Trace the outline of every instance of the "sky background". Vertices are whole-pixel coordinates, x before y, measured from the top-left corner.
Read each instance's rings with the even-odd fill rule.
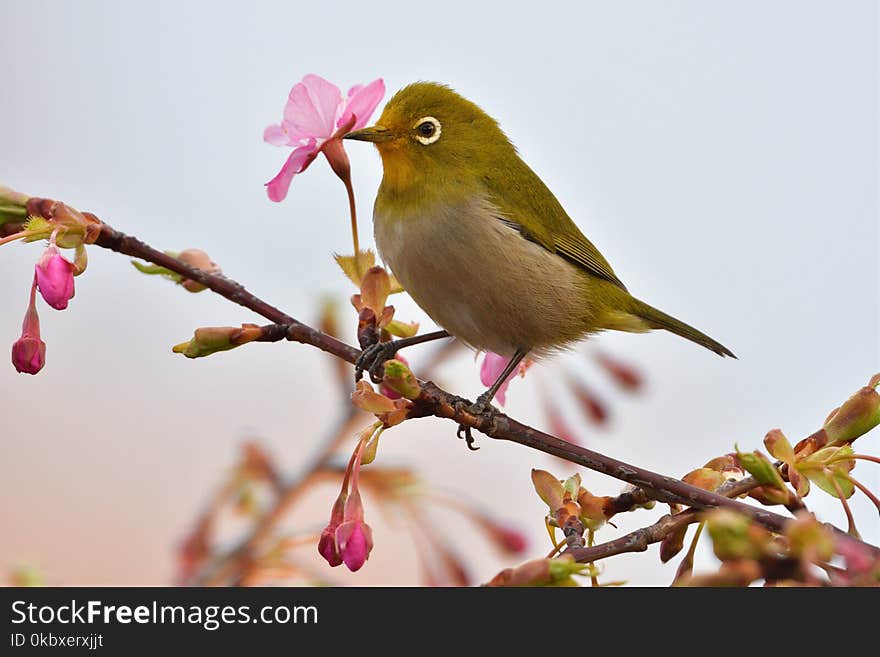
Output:
[[[288,154],[261,141],[264,126],[279,121],[289,88],[305,74],[315,72],[344,87],[384,76],[390,94],[415,79],[446,82],[498,119],[519,150],[636,295],[699,328],[731,348],[741,360],[722,359],[668,333],[602,335],[594,344],[640,367],[649,384],[638,398],[614,390],[581,349],[541,365],[511,387],[507,408],[515,417],[545,428],[537,389],[560,392],[559,372],[573,370],[608,400],[614,414],[608,431],[580,423],[569,402],[560,402],[588,446],[661,473],[680,475],[735,446],[755,449],[768,429],[779,427],[794,441],[817,429],[827,414],[879,370],[878,334],[877,4],[869,1],[546,3],[335,3],[57,2],[0,2],[2,85],[0,96],[0,181],[24,192],[63,200],[163,249],[204,248],[230,276],[297,318],[312,321],[325,294],[344,301],[353,291],[330,256],[351,249],[344,189],[322,159],[294,182],[285,203],[271,203],[263,190]],[[233,463],[243,439],[256,437],[291,470],[308,456],[340,404],[328,363],[316,350],[294,344],[256,345],[196,362],[169,350],[199,326],[233,325],[258,318],[210,293],[192,295],[164,281],[138,275],[124,257],[95,248],[68,311],[40,310],[48,364],[36,378],[0,366],[0,570],[31,561],[55,584],[165,584],[174,574],[174,546]],[[378,459],[414,466],[433,484],[461,491],[514,520],[534,539],[530,557],[546,553],[542,504],[530,487],[529,468],[546,467],[563,477],[574,470],[522,447],[481,439],[479,453],[465,451],[449,422],[423,419],[386,433]],[[39,245],[13,245],[0,249],[0,345],[17,339]],[[410,546],[385,527],[367,566],[355,576],[332,572],[342,583],[416,583]],[[371,242],[370,208],[381,177],[381,162],[371,146],[349,145],[364,242]],[[655,547],[649,553],[611,559],[606,577],[641,584],[667,584],[675,567],[660,567]],[[442,383],[466,396],[479,394],[478,366],[466,354],[443,371]],[[476,540],[472,549],[475,578],[484,582],[512,559],[499,559]],[[878,515],[857,495],[854,504],[865,538],[880,541]],[[331,489],[309,501],[302,518],[321,524],[336,494]],[[807,501],[826,519],[844,524],[843,513],[828,497],[814,492]],[[584,471],[585,485],[598,494],[616,494],[620,482]],[[395,298],[399,318],[431,323],[410,301]],[[876,490],[879,471],[863,464],[855,472]],[[644,512],[620,520],[621,531],[651,522]],[[880,452],[876,430],[860,450]],[[343,310],[350,337],[355,315]],[[452,522],[449,533],[468,535]]]

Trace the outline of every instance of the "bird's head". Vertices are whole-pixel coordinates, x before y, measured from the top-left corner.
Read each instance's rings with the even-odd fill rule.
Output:
[[[458,187],[470,181],[477,181],[488,168],[497,168],[515,151],[495,120],[475,104],[444,85],[428,82],[417,82],[403,88],[392,97],[375,125],[349,133],[344,138],[373,142],[382,156],[385,177],[383,183],[399,191],[415,186],[428,187],[446,186],[451,183]]]

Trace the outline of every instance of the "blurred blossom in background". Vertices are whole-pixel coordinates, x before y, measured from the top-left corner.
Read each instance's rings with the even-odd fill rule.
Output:
[[[357,322],[346,301],[353,291],[331,256],[351,249],[346,195],[328,166],[296,179],[284,204],[269,202],[263,184],[278,171],[279,151],[264,144],[262,134],[295,81],[313,71],[343,86],[383,77],[390,93],[415,79],[447,82],[493,115],[633,292],[727,343],[741,360],[722,360],[670,334],[607,334],[512,381],[504,410],[549,431],[547,409],[590,448],[677,477],[734,447],[758,448],[766,431],[779,426],[794,441],[810,433],[878,368],[877,4],[873,2],[692,2],[585,3],[536,11],[528,3],[493,6],[450,2],[426,20],[397,3],[333,4],[252,3],[246,10],[209,3],[7,2],[0,7],[4,93],[0,94],[0,180],[24,192],[61,199],[163,249],[200,248],[261,297],[304,321],[315,322],[325,296],[341,299],[340,326],[350,342]],[[166,584],[178,575],[177,547],[240,457],[242,443],[255,440],[289,473],[306,462],[344,407],[332,364],[315,349],[293,344],[258,344],[193,362],[170,352],[197,327],[256,321],[250,313],[208,293],[194,295],[139,273],[122,256],[91,248],[89,272],[78,283],[70,312],[40,312],[48,362],[38,377],[20,376],[8,362],[0,370],[0,496],[0,569],[30,562],[49,584]],[[546,553],[545,506],[531,488],[530,468],[541,467],[565,477],[575,469],[520,447],[477,436],[480,452],[468,453],[449,422],[422,419],[385,432],[378,466],[406,465],[437,489],[459,492],[528,534],[529,549],[518,557],[497,553],[461,515],[437,507],[434,521],[467,558],[474,581],[486,581],[500,569]],[[355,574],[328,569],[312,545],[303,551],[318,572],[342,584],[416,584],[422,580],[411,540],[373,506],[368,508],[376,545],[368,563]],[[15,244],[0,251],[0,345],[16,341],[39,247]],[[370,208],[382,171],[373,148],[349,148],[363,245],[371,245]],[[667,585],[676,564],[661,565],[653,552],[607,560],[604,579]],[[479,362],[464,350],[437,371],[438,383],[472,398],[481,391]],[[311,490],[292,519],[301,530],[320,532],[339,485]],[[637,395],[615,384],[596,358],[597,350],[636,366],[647,382]],[[852,502],[864,539],[880,541],[880,522],[866,498],[856,495]],[[810,505],[824,520],[846,523],[838,503],[817,495]],[[597,494],[616,494],[621,483],[584,470],[584,485]],[[398,318],[434,327],[410,300],[394,297]],[[601,400],[607,419],[585,421],[580,388]],[[621,532],[648,523],[648,511],[619,517]],[[418,346],[404,352],[417,373],[432,347]],[[865,467],[860,479],[876,490],[879,471]],[[876,430],[859,449],[877,453]],[[707,550],[698,555],[696,571],[711,560]],[[332,31],[301,29],[305,25],[333,25]]]

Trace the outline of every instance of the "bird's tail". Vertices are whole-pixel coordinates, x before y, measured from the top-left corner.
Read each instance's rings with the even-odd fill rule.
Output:
[[[737,358],[728,348],[696,329],[637,299],[632,298],[636,306],[629,312],[640,319],[652,329],[663,329],[696,343],[722,356]]]

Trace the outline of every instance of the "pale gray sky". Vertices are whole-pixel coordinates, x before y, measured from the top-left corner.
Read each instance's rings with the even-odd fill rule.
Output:
[[[668,334],[602,336],[596,343],[642,367],[651,385],[639,400],[618,394],[586,364],[583,374],[614,403],[613,431],[584,428],[590,446],[663,473],[680,475],[734,446],[757,448],[766,430],[779,426],[795,441],[818,427],[825,415],[880,368],[878,353],[877,5],[869,1],[549,3],[364,3],[70,2],[5,2],[0,4],[2,83],[0,98],[0,181],[26,192],[62,199],[162,248],[203,247],[232,276],[297,317],[312,320],[322,294],[351,294],[330,255],[350,248],[344,191],[323,160],[294,182],[284,204],[268,202],[262,185],[276,173],[287,152],[261,142],[263,127],[279,120],[288,91],[305,73],[315,72],[344,87],[384,76],[390,93],[414,79],[446,81],[494,116],[635,294],[704,330],[733,349],[741,360],[724,360]],[[21,560],[34,560],[57,583],[165,583],[171,575],[172,548],[247,435],[257,435],[290,466],[302,459],[337,404],[324,362],[312,349],[294,345],[258,345],[193,363],[169,352],[196,327],[254,321],[253,315],[209,294],[193,295],[136,274],[124,258],[91,248],[91,263],[67,312],[41,311],[49,364],[33,379],[0,365],[4,418],[0,424],[1,568]],[[423,420],[387,433],[379,457],[416,464],[430,480],[469,491],[492,508],[522,509],[518,522],[542,541],[542,504],[530,490],[529,467],[564,468],[521,447],[484,441],[475,455],[462,448],[450,423]],[[0,346],[16,340],[39,245],[0,248]],[[382,168],[371,147],[349,146],[364,236],[371,236],[369,213]],[[518,418],[542,423],[534,387],[563,365],[576,370],[586,359],[571,353],[511,387],[508,409]],[[607,575],[640,583],[667,583],[673,574],[653,553],[609,561]],[[405,581],[379,570],[396,537],[386,532],[356,582]],[[464,357],[444,378],[452,390],[478,393],[477,366]],[[857,498],[864,536],[880,541],[877,514]],[[618,491],[617,482],[585,472],[585,483],[598,494]],[[814,493],[809,501],[831,521],[844,522],[838,507]],[[502,564],[482,554],[475,574],[484,581]],[[411,303],[395,300],[399,317],[426,320]],[[330,511],[330,494],[316,501],[317,518]],[[876,487],[877,473],[862,465],[856,471]],[[647,521],[644,514],[621,522],[622,529]],[[879,452],[876,434],[861,449]]]

